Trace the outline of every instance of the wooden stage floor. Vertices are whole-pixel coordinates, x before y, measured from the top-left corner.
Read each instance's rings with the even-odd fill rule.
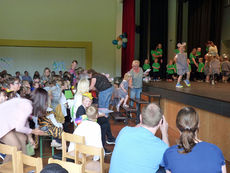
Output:
[[[179,103],[183,103],[187,105],[194,106],[194,107],[221,115],[225,116],[230,117],[230,83],[217,83],[216,85],[212,85],[208,83],[198,82],[191,82],[191,87],[187,87],[183,82],[184,87],[182,88],[176,88],[176,82],[170,82],[162,81],[160,82],[154,82],[144,83],[143,86],[143,91],[161,95],[162,98],[165,98]]]
[[[215,85],[211,85],[210,83],[200,82],[191,82],[191,86],[189,87],[187,87],[182,81],[181,84],[185,87],[181,88],[176,88],[176,82],[171,82],[162,81],[158,82],[154,82],[146,83],[143,85],[149,86],[161,88],[185,93],[209,98],[223,101],[228,102],[230,102],[230,83],[218,83]]]

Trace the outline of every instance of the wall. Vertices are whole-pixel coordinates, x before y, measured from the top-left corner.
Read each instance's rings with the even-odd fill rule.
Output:
[[[89,0],[41,0],[37,1],[29,0],[1,0],[0,11],[0,39],[30,40],[39,40],[62,41],[92,41],[93,63],[92,67],[99,71],[114,74],[116,70],[115,51],[112,41],[116,36],[115,32],[116,28],[116,9],[117,3],[113,0],[99,0],[95,1]]]

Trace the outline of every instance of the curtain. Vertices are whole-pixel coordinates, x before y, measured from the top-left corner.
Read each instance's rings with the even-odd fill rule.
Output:
[[[141,0],[140,13],[140,21],[141,25],[140,30],[140,61],[142,65],[149,54],[150,60],[150,64],[152,64],[152,58],[150,54],[150,52],[151,51],[147,52],[148,43],[148,39],[150,36],[150,49],[155,49],[156,45],[159,43],[161,43],[163,47],[163,64],[162,66],[164,74],[166,70],[164,69],[167,63],[168,32],[168,0],[155,1],[149,0]],[[148,23],[150,17],[150,33],[148,33]],[[148,8],[150,5],[150,13],[148,13]]]
[[[158,1],[151,1],[151,9],[150,30],[150,48],[151,50],[155,49],[157,44],[160,43],[162,44],[163,54],[163,63],[161,66],[162,73],[163,77],[165,76],[166,72],[167,59],[168,41],[168,0],[162,0]],[[153,63],[152,60],[152,56],[150,55],[151,58],[150,59],[151,64]],[[149,54],[151,53],[149,52],[148,52]]]
[[[177,42],[175,43],[180,43],[182,42],[183,26],[183,6],[184,0],[177,0],[177,10],[178,8],[177,15]]]
[[[135,40],[135,0],[124,0],[123,3],[123,17],[122,26],[122,30],[123,34],[125,31],[127,34],[128,41],[127,46],[126,48],[122,48],[122,76],[131,69],[132,65],[132,61],[134,60],[134,56]]]
[[[204,55],[205,51],[205,44],[208,40],[213,41],[217,46],[219,51],[220,47],[220,43],[221,37],[220,35],[221,31],[221,25],[223,6],[223,1],[221,0],[189,0],[188,19],[188,52],[191,52],[192,48],[197,48],[195,47],[201,46],[202,48],[202,55]]]

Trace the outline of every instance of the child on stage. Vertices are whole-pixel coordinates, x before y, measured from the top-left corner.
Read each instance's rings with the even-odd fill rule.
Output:
[[[176,86],[177,88],[181,88],[183,87],[180,83],[184,74],[186,73],[187,74],[186,78],[188,79],[184,80],[184,81],[187,86],[190,86],[191,85],[189,81],[190,75],[189,69],[187,61],[187,54],[185,53],[184,52],[186,44],[187,43],[178,43],[177,46],[180,52],[177,54],[176,55],[174,59],[175,59],[177,68],[177,74],[179,75],[178,80]]]

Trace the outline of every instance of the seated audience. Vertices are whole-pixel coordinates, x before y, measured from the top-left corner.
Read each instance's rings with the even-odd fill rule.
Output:
[[[73,134],[86,137],[85,138],[85,144],[91,146],[102,148],[101,131],[100,125],[96,122],[97,120],[98,113],[96,108],[93,106],[91,106],[86,109],[86,114],[87,118],[85,119],[81,119],[81,121],[75,130]],[[68,149],[68,152],[74,151],[75,144],[71,142]],[[100,158],[98,157],[94,157],[94,160],[98,160]]]
[[[176,120],[176,125],[180,133],[180,137],[178,145],[173,146],[167,149],[164,155],[164,160],[165,168],[167,173],[214,173],[219,172],[226,173],[226,166],[225,162],[224,157],[221,151],[216,145],[209,143],[201,141],[197,136],[199,128],[199,117],[196,111],[191,107],[183,107],[178,113]]]
[[[135,127],[131,127],[125,126],[120,132],[116,140],[115,148],[114,148],[111,160],[110,167],[110,173],[126,173],[130,172],[135,173],[153,173],[157,172],[163,160],[163,155],[165,151],[169,146],[167,129],[168,131],[168,125],[163,115],[161,114],[160,109],[157,105],[152,103],[145,106],[142,110],[140,117],[140,124]],[[162,134],[162,140],[154,135],[159,128]]]
[[[42,170],[40,173],[68,173],[68,171],[58,164],[54,163],[53,163],[46,165]]]

